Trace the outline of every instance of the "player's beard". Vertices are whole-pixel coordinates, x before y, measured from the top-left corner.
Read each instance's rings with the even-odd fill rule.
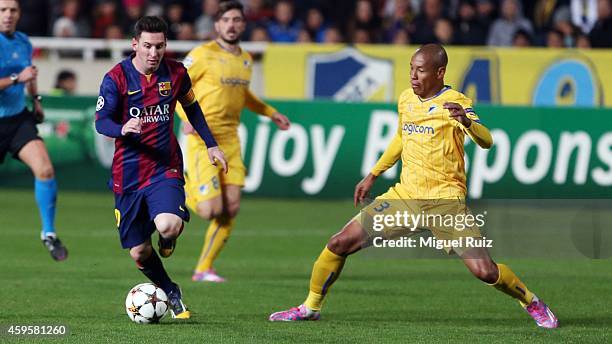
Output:
[[[242,33],[239,34],[238,31],[232,31],[231,33],[235,34],[236,39],[229,39],[226,37],[227,35],[220,34],[219,36],[224,43],[232,45],[237,45],[240,41],[241,35]]]
[[[226,43],[232,45],[236,45],[240,42],[240,38],[238,35],[236,39],[230,40],[229,40],[221,36],[221,40]]]

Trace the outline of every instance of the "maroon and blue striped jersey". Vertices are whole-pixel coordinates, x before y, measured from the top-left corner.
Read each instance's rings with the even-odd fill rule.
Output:
[[[183,161],[181,151],[173,129],[175,105],[178,100],[185,105],[193,102],[194,98],[190,79],[184,66],[179,62],[164,58],[156,71],[150,75],[144,75],[137,71],[130,56],[115,66],[105,75],[101,85],[96,110],[96,129],[102,134],[115,138],[115,152],[113,157],[111,187],[114,192],[118,194],[138,190],[165,179],[183,179]],[[140,118],[142,122],[141,134],[131,133],[121,136],[121,127],[132,118]]]

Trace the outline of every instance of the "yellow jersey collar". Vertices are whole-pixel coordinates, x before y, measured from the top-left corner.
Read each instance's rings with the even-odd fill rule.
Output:
[[[221,50],[232,55],[233,56],[241,56],[243,51],[242,52],[242,48],[238,45],[238,54],[235,54],[227,49],[222,45],[215,39],[214,42],[215,42],[217,47]]]
[[[425,102],[433,99],[439,96],[443,93],[452,88],[448,85],[444,85],[444,87],[434,95],[431,97],[425,99],[421,99],[421,97],[419,96],[417,96],[418,98],[421,102]]]

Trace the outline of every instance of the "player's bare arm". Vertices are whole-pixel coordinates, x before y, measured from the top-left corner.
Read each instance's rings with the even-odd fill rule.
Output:
[[[38,94],[37,80],[38,71],[36,66],[28,66],[23,72],[28,69],[28,71],[24,77],[25,80],[27,78],[26,84],[28,92],[32,97],[33,101],[33,112],[37,123],[42,123],[44,119],[44,112],[40,98]]]
[[[35,66],[28,66],[22,70],[18,75],[17,73],[17,78],[16,83],[25,83],[35,79],[37,76],[37,70]],[[0,90],[3,90],[11,86],[15,83],[10,76],[0,79]]]
[[[38,72],[37,68],[34,66],[28,66],[18,74],[18,78],[17,81],[23,83],[29,82],[34,80],[37,78]]]
[[[35,118],[38,123],[42,123],[44,120],[44,116],[45,118],[44,112],[40,98],[40,96],[34,91],[35,92],[30,92],[33,98],[32,98],[34,108],[34,112]]]

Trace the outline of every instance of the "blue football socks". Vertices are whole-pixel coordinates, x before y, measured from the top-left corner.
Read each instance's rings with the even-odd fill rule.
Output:
[[[57,188],[56,179],[44,180],[35,179],[35,198],[39,208],[42,225],[42,236],[45,236],[51,233],[55,233],[55,229],[54,225],[56,208]]]

